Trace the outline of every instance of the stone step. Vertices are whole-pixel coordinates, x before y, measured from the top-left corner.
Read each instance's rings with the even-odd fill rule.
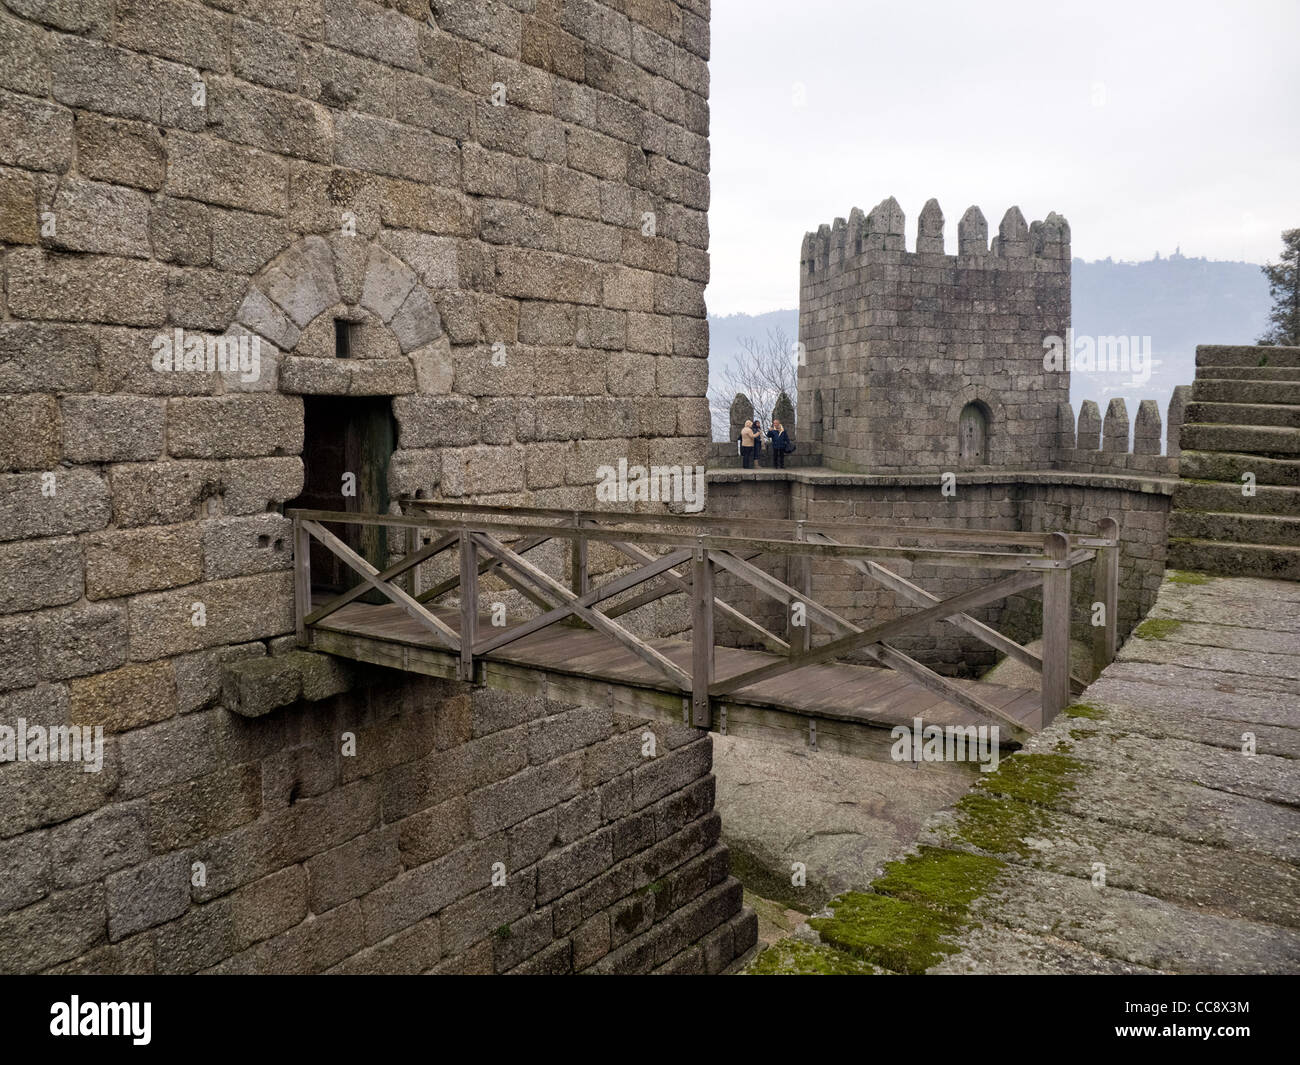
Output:
[[[1184,423],[1179,436],[1182,449],[1280,456],[1300,455],[1300,429],[1274,426],[1258,426],[1246,424]]]
[[[1170,515],[1168,535],[1172,538],[1218,541],[1251,544],[1300,546],[1300,517],[1213,512],[1175,511]]]
[[[1300,460],[1271,458],[1250,454],[1183,450],[1180,459],[1180,475],[1185,479],[1228,482],[1240,484],[1243,472],[1253,473],[1257,484],[1300,486]]]
[[[1300,382],[1266,382],[1235,380],[1216,378],[1199,378],[1192,383],[1192,401],[1224,402],[1229,403],[1300,404]]]
[[[1300,428],[1300,406],[1277,404],[1252,404],[1209,402],[1192,402],[1186,407],[1184,424],[1209,423]]]
[[[1244,496],[1239,483],[1204,482],[1183,480],[1173,489],[1172,506],[1176,510],[1285,516],[1300,516],[1300,488],[1257,484],[1254,496]]]
[[[1266,366],[1201,366],[1197,368],[1197,376],[1214,379],[1265,381],[1280,380],[1300,383],[1300,368],[1289,366]]]
[[[1194,539],[1171,539],[1168,546],[1167,566],[1174,569],[1232,576],[1251,576],[1294,581],[1300,581],[1300,547],[1281,545],[1242,544]]]
[[[1300,367],[1300,347],[1264,346],[1254,346],[1197,345],[1195,361],[1197,367],[1221,366],[1279,366]]]

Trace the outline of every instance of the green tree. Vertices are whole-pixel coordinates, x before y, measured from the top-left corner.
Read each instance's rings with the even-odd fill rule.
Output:
[[[1282,232],[1283,250],[1280,262],[1260,267],[1268,279],[1273,305],[1269,318],[1269,327],[1257,343],[1265,345],[1300,345],[1300,228]]]

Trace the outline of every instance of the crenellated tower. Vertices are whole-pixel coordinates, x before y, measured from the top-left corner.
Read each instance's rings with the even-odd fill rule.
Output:
[[[859,208],[804,237],[801,254],[799,338],[803,354],[799,370],[798,423],[805,450],[822,453],[824,465],[851,471],[952,470],[988,466],[1023,469],[1048,466],[1057,439],[1058,405],[1069,399],[1069,373],[1044,370],[1044,338],[1064,336],[1070,324],[1070,227],[1056,212],[1027,225],[1018,206],[1008,209],[990,246],[987,222],[978,207],[969,208],[958,223],[957,255],[945,254],[943,213],[935,199],[928,200],[918,218],[914,251],[906,249],[904,212],[892,196],[865,215]]]

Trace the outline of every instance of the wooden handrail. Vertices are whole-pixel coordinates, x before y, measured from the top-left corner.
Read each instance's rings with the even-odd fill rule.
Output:
[[[469,523],[477,530],[495,535],[542,536],[558,539],[584,538],[594,542],[612,543],[635,539],[638,543],[669,547],[702,546],[711,551],[748,552],[832,559],[895,557],[932,565],[1018,570],[1071,568],[1094,557],[1092,551],[1074,551],[1058,559],[1042,550],[1042,534],[1035,535],[1038,551],[971,551],[840,543],[828,544],[790,539],[727,536],[600,527],[581,527],[493,521]],[[464,520],[410,515],[365,515],[354,513],[311,510],[289,510],[288,516],[319,523],[368,524],[405,528],[413,527],[449,531],[464,527]],[[924,530],[908,530],[907,538],[924,539]],[[793,533],[795,523],[787,523]]]
[[[703,528],[760,528],[792,532],[801,524],[810,532],[826,530],[833,538],[837,533],[955,541],[971,543],[1015,545],[1041,548],[1043,534],[1005,530],[976,530],[958,527],[893,525],[870,522],[844,522],[800,520],[758,517],[728,518],[712,515],[628,512],[596,510],[586,511],[465,503],[404,497],[399,501],[404,513],[416,510],[434,513],[468,513],[572,522],[576,514],[583,522],[681,527],[694,536]],[[1072,537],[1072,543],[1081,546],[1114,546],[1114,542],[1104,537],[1081,537]]]
[[[863,654],[1023,739],[1030,733],[1014,717],[884,642],[919,626],[945,620],[1041,673],[1043,724],[1048,723],[1085,682],[1069,673],[1071,569],[1093,560],[1096,615],[1102,617],[1094,641],[1094,661],[1100,668],[1114,658],[1118,606],[1119,526],[1104,518],[1099,536],[1009,533],[911,527],[670,516],[413,502],[418,514],[384,515],[308,510],[289,510],[295,526],[295,601],[299,643],[310,644],[310,631],[370,589],[376,589],[429,631],[436,643],[458,656],[457,676],[472,683],[477,677],[475,661],[550,625],[580,619],[653,667],[660,679],[652,686],[684,694],[686,719],[705,728],[712,722],[711,700],[729,697],[753,685],[850,654]],[[813,600],[811,560],[840,560],[920,609],[864,628]],[[672,594],[685,594],[690,609],[692,652],[689,673],[614,618]],[[1044,649],[1037,655],[967,612],[1042,585]],[[479,635],[478,581],[492,572],[539,607],[541,614],[490,635]],[[715,675],[713,625],[717,613],[779,652],[777,660],[720,678]],[[880,564],[881,557],[945,566],[1009,571],[943,600]],[[407,556],[381,572],[323,526],[323,522],[407,529]],[[714,577],[720,570],[781,603],[786,610],[788,643],[719,597]],[[364,583],[317,607],[311,602],[308,548],[314,538],[361,576]],[[420,565],[454,545],[459,545],[459,574],[412,596],[397,581],[417,586]],[[839,542],[828,530],[900,540],[997,544],[1013,550],[971,550]],[[569,577],[559,580],[523,557],[525,551],[554,540],[568,541]],[[588,569],[588,544],[604,543],[634,564],[596,586]],[[460,592],[460,631],[454,630],[425,604],[454,589]],[[752,563],[763,554],[794,560],[786,582]],[[813,642],[813,624],[831,633],[828,642]],[[778,536],[729,535],[752,527]],[[442,534],[421,548],[422,531]]]

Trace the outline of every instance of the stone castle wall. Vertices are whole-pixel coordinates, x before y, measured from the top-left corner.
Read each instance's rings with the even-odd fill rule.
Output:
[[[331,665],[266,670],[266,683],[290,683],[289,704],[250,721],[227,707],[260,700],[223,689],[223,666],[292,655],[291,539],[283,508],[304,490],[304,402],[320,396],[379,397],[397,424],[387,492],[591,507],[597,465],[611,461],[697,463],[707,447],[708,0],[391,1],[31,3],[0,3],[0,408],[0,723],[101,725],[108,736],[102,773],[72,765],[0,764],[0,967],[23,971],[432,970],[720,968],[753,937],[717,841],[706,741],[664,736],[658,759],[642,759],[639,729],[607,712]],[[258,338],[260,373],[155,368],[156,342],[176,334]],[[489,887],[494,862],[505,866],[505,887]]]
[[[906,251],[903,212],[891,197],[865,215],[855,208],[848,217],[805,236],[800,256],[799,376],[798,417],[802,448],[821,453],[824,465],[842,470],[1038,468],[1048,461],[1056,441],[1058,404],[1069,400],[1069,374],[1045,372],[1043,340],[1049,335],[1065,336],[1070,320],[1070,230],[1057,214],[1028,226],[1018,208],[1008,210],[990,247],[987,224],[978,208],[971,207],[959,222],[957,255],[944,254],[943,213],[933,199],[921,211],[914,250]],[[987,447],[977,459],[962,459],[958,433],[962,411],[975,404],[987,424]]]

